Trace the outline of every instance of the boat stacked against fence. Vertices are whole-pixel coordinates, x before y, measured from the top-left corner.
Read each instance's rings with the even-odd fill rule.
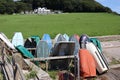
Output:
[[[48,34],[44,34],[41,40],[39,36],[32,36],[28,38],[25,40],[21,32],[16,32],[13,37],[11,41],[6,37],[4,33],[0,33],[0,59],[1,71],[4,75],[4,79],[7,80],[52,80],[47,72],[49,70],[58,70],[58,80],[77,80],[89,78],[93,78],[100,74],[102,74],[106,73],[109,69],[108,63],[103,53],[102,54],[102,50],[100,42],[97,38],[90,38],[90,37],[86,35],[82,35],[80,36],[76,34],[70,37],[66,34],[63,35],[61,34],[56,35],[55,39],[51,39],[50,35]],[[45,68],[41,67],[44,63],[45,64]],[[96,71],[97,69],[97,73]]]

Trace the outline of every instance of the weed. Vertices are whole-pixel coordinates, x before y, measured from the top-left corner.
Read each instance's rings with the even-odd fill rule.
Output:
[[[50,70],[52,71],[48,71],[48,73],[53,80],[56,80],[58,71],[56,70]]]
[[[112,62],[111,60],[110,65],[115,64],[120,64],[120,61],[114,58],[112,58]]]
[[[35,78],[37,73],[37,72],[32,70],[32,72],[31,70],[29,74],[26,74],[26,80],[28,80],[32,78]]]
[[[0,80],[3,80],[3,75],[0,71]]]

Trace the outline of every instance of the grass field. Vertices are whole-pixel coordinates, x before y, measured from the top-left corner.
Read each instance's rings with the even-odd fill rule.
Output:
[[[54,38],[56,34],[61,33],[63,34],[66,33],[69,35],[77,34],[81,35],[82,34],[88,34],[90,36],[94,36],[109,35],[113,35],[120,34],[120,16],[112,14],[102,13],[71,13],[66,13],[64,14],[60,14],[42,15],[0,15],[0,32],[2,32],[6,34],[9,38],[13,38],[12,37],[15,31],[16,32],[22,32],[25,38],[30,36],[33,35],[37,35],[41,37],[44,33],[48,33],[49,34]]]

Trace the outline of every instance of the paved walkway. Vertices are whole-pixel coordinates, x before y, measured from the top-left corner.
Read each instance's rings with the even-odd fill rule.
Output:
[[[118,38],[117,36],[111,37],[112,36],[108,37],[110,39],[106,39],[106,37],[99,37],[99,40],[102,41],[101,43],[103,51],[103,53],[108,61],[110,63],[111,63],[113,59],[114,59],[120,62],[120,37]],[[110,67],[110,71],[109,69],[108,72],[102,75],[99,75],[97,79],[95,80],[120,80],[120,64],[115,64],[113,64],[108,67]]]
[[[111,61],[113,58],[120,61],[120,41],[109,41],[105,42],[101,42],[102,47],[103,51],[103,53],[107,58],[108,62],[112,62]]]

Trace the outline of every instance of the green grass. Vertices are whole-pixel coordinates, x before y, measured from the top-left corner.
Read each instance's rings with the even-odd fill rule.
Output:
[[[114,58],[112,58],[112,62],[111,60],[110,65],[114,65],[112,64],[116,65],[114,64],[120,64],[120,60],[118,60]]]
[[[26,74],[26,80],[28,80],[32,78],[35,78],[37,73],[36,71],[30,71],[30,73],[28,74]]]
[[[109,35],[113,35],[120,34],[120,16],[112,14],[104,13],[67,13],[63,14],[59,14],[43,15],[0,15],[0,31],[4,33],[11,39],[14,33],[14,32],[18,32],[18,31],[23,33],[24,37],[26,38],[32,35],[37,35],[41,37],[44,33],[48,33],[49,34],[54,38],[56,34],[61,33],[63,34],[66,33],[69,35],[77,34],[81,35],[82,34],[88,34],[90,36],[94,36]]]
[[[51,70],[53,71],[48,71],[48,73],[52,79],[53,80],[57,80],[56,77],[57,79],[58,71],[56,70]]]
[[[0,71],[0,80],[3,80],[3,75]]]

